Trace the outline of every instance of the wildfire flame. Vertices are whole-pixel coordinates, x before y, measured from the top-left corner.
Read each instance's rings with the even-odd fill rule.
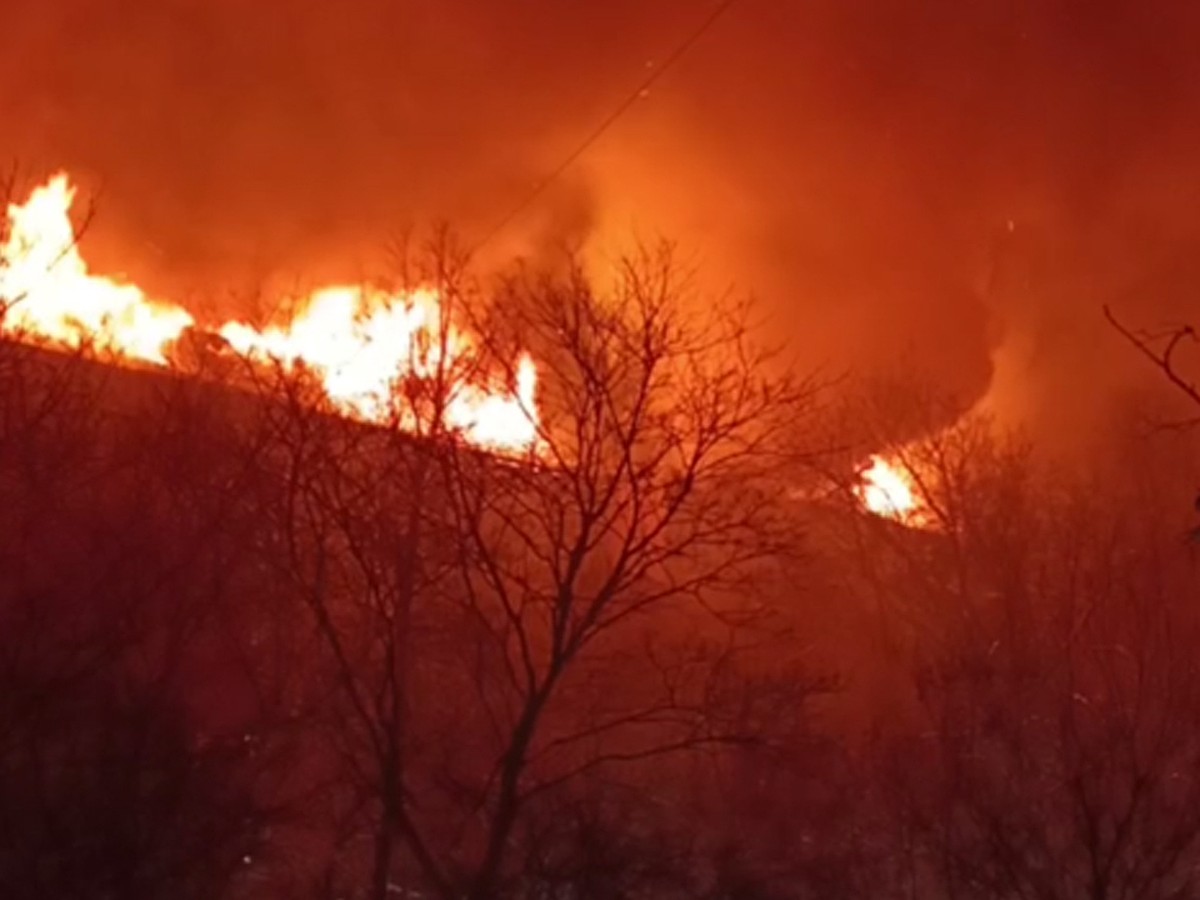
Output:
[[[69,214],[76,190],[61,172],[33,191],[25,203],[8,205],[9,234],[0,251],[0,334],[15,340],[73,349],[89,346],[124,361],[168,366],[168,350],[195,321],[190,314],[178,305],[149,298],[138,286],[91,273],[80,253]],[[448,371],[473,347],[470,337],[442,320],[438,295],[430,289],[397,295],[349,286],[330,286],[311,293],[290,323],[261,330],[233,320],[214,329],[236,352],[249,359],[314,372],[332,405],[345,415],[369,421],[387,421],[394,414],[389,401],[395,381],[402,376],[430,377],[439,370]],[[452,386],[445,423],[479,447],[517,453],[537,444],[536,368],[527,354],[517,360],[515,386],[466,380]]]
[[[866,509],[874,514],[906,524],[919,525],[923,508],[909,474],[903,467],[893,464],[883,457],[877,455],[870,457],[868,466],[861,472],[854,493]]]

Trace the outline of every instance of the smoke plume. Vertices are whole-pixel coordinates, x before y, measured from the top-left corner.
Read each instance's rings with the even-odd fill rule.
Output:
[[[634,233],[674,237],[698,259],[714,290],[732,285],[760,296],[772,327],[802,364],[863,371],[919,360],[926,374],[971,405],[985,396],[998,415],[1028,422],[1050,442],[1097,427],[1105,405],[1136,371],[1099,315],[1105,302],[1139,324],[1184,317],[1197,272],[1200,193],[1200,8],[1186,0],[963,2],[741,0],[567,172],[489,243],[489,259],[516,253],[543,260],[560,243],[612,248]],[[570,4],[550,0],[405,2],[48,0],[7,9],[0,35],[0,103],[9,154],[32,176],[64,166],[98,199],[98,217],[85,248],[97,271],[126,272],[155,294],[177,298],[237,291],[283,273],[313,280],[355,278],[397,230],[446,219],[471,240],[491,232],[712,8],[699,0]]]

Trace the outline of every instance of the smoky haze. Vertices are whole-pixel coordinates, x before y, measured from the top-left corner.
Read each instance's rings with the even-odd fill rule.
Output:
[[[663,78],[487,249],[496,258],[582,241],[605,253],[635,233],[668,235],[691,252],[714,290],[730,285],[756,293],[774,330],[803,363],[862,370],[913,365],[967,405],[983,397],[1003,417],[1032,423],[1048,440],[1097,429],[1106,400],[1128,387],[1137,369],[1099,316],[1104,302],[1143,325],[1186,317],[1191,287],[1200,281],[1200,56],[1200,7],[1191,2],[963,2],[739,0]],[[189,302],[278,278],[348,279],[370,266],[389,233],[443,219],[472,239],[488,233],[713,9],[710,2],[565,3],[557,0],[398,2],[50,0],[9,6],[0,33],[0,104],[9,154],[32,176],[63,166],[100,204],[85,251],[98,271],[127,273],[154,294]]]

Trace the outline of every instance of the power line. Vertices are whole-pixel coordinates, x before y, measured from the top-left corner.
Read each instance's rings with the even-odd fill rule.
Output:
[[[676,46],[660,65],[656,68],[592,131],[580,143],[562,162],[545,177],[490,230],[471,252],[476,252],[489,243],[538,199],[542,196],[549,187],[581,157],[636,103],[645,96],[646,92],[672,68],[714,25],[734,4],[737,0],[722,0],[681,43]]]

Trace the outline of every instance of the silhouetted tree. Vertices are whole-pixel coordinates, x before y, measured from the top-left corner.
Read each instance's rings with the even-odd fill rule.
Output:
[[[900,660],[914,672],[915,704],[887,719],[882,783],[900,810],[893,830],[898,852],[907,857],[906,888],[920,897],[1184,897],[1194,893],[1194,869],[1200,856],[1200,733],[1195,726],[1200,707],[1196,655],[1200,634],[1191,601],[1196,581],[1153,498],[1138,496],[1128,482],[1094,483],[1018,456],[1006,458],[982,432],[945,454],[952,432],[909,447],[909,462],[925,481],[937,518],[933,532],[882,531],[866,552],[886,553],[894,560],[872,585],[896,606],[911,603]]]
[[[251,558],[238,546],[236,470],[241,457],[222,453],[216,432],[204,429],[199,410],[169,378],[128,373],[96,362],[86,347],[72,354],[53,353],[0,340],[0,531],[4,536],[0,596],[0,891],[11,897],[217,897],[231,889],[257,860],[275,797],[264,791],[276,758],[263,750],[260,733],[270,724],[244,679],[230,678],[229,612],[238,608]]]
[[[749,340],[743,311],[693,299],[666,249],[625,261],[611,293],[596,293],[577,264],[557,279],[522,273],[485,299],[445,243],[436,246],[417,279],[439,291],[445,321],[467,322],[475,331],[473,348],[450,354],[448,330],[413,349],[423,376],[397,380],[392,398],[393,428],[359,428],[322,413],[302,373],[264,382],[273,404],[275,446],[260,508],[273,519],[282,561],[324,644],[326,672],[337,687],[326,754],[348,774],[342,806],[374,835],[361,857],[375,899],[397,888],[482,898],[518,891],[538,820],[538,806],[595,772],[651,779],[644,762],[665,754],[756,738],[726,705],[722,685],[737,676],[743,628],[763,617],[752,585],[773,560],[796,550],[794,525],[781,505],[785,470],[795,461],[787,440],[811,402],[813,386],[778,376]],[[539,447],[519,458],[480,452],[449,424],[447,412],[462,385],[500,374],[513,383],[518,348],[529,348],[539,361]],[[341,855],[350,871],[355,857],[348,844]]]
[[[1105,306],[1103,310],[1106,318],[1112,327],[1137,351],[1162,373],[1168,382],[1191,404],[1200,406],[1200,391],[1191,380],[1179,358],[1179,349],[1197,343],[1197,334],[1193,327],[1187,324],[1170,327],[1155,333],[1136,331],[1121,322],[1109,307]],[[1187,424],[1193,424],[1200,419],[1194,419]]]

